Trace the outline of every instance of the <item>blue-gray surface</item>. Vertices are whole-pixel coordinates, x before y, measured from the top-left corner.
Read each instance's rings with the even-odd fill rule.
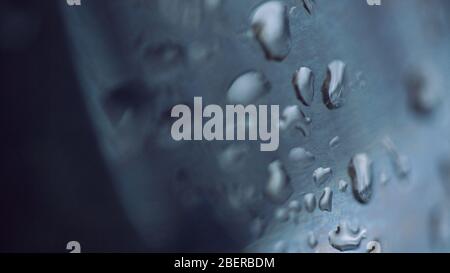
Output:
[[[78,75],[102,150],[122,205],[137,232],[152,250],[177,249],[177,243],[189,236],[189,229],[200,230],[225,251],[236,246],[248,251],[335,252],[329,241],[330,234],[343,221],[367,230],[360,246],[350,251],[365,252],[368,241],[380,241],[382,252],[450,251],[450,214],[448,162],[450,155],[450,32],[450,1],[382,0],[381,6],[370,6],[363,0],[324,0],[306,1],[313,6],[310,15],[301,0],[285,0],[291,39],[289,55],[281,61],[268,60],[250,29],[251,16],[262,1],[247,0],[209,1],[162,0],[158,1],[109,0],[105,1],[83,1],[81,8],[71,8],[61,5],[70,38]],[[272,90],[257,103],[280,105],[280,109],[297,104],[312,121],[303,131],[281,131],[280,149],[275,152],[259,152],[259,144],[219,142],[173,142],[170,135],[171,120],[168,113],[173,105],[180,103],[192,104],[194,96],[202,96],[205,104],[226,105],[227,89],[236,77],[249,70],[261,71],[269,80]],[[373,195],[365,205],[354,199],[350,185],[345,192],[339,191],[339,180],[351,182],[348,169],[351,158],[360,153],[368,154],[373,163]],[[321,89],[329,63],[340,59],[346,64],[345,103],[338,109],[329,110],[322,101]],[[286,202],[274,205],[263,193],[269,177],[268,165],[275,160],[282,161],[294,191]],[[304,106],[296,97],[291,75],[301,67],[309,67],[315,75],[315,96],[311,107]],[[333,191],[331,212],[317,208],[310,214],[303,203],[304,194],[313,193],[318,202],[325,186]],[[301,166],[289,160],[289,151],[295,147],[303,147],[315,156],[313,164]],[[423,89],[438,97],[428,109],[419,109],[414,103],[415,89]],[[313,171],[320,167],[331,167],[333,177],[319,187],[313,181]],[[294,199],[302,205],[300,212],[290,209],[288,220],[280,216]],[[239,157],[226,161],[224,153],[230,146],[241,152]],[[329,142],[337,135],[340,143],[330,148]],[[317,245],[310,242],[312,234],[317,240]]]

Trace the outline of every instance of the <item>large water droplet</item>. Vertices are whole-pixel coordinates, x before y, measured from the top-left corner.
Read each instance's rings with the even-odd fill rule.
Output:
[[[291,42],[289,24],[289,20],[287,12],[287,8],[285,4],[279,1],[270,1],[262,4],[256,8],[251,20],[251,25],[253,33],[264,51],[266,58],[270,60],[281,61],[288,55],[291,47]]]
[[[291,161],[295,163],[307,165],[310,164],[315,161],[315,156],[310,152],[301,147],[297,147],[292,149],[291,149],[288,156]]]
[[[286,173],[283,167],[281,162],[278,160],[269,164],[268,170],[269,172],[269,179],[266,186],[265,191],[266,194],[271,201],[277,203],[281,203],[287,200],[294,190],[290,184],[289,178]]]
[[[308,68],[306,67],[301,67],[294,75],[293,79],[293,83],[296,93],[297,98],[306,106],[310,106],[312,104],[314,96],[314,75],[312,71]]]
[[[308,193],[304,195],[304,206],[307,212],[312,213],[314,210],[316,206],[316,199],[314,194],[312,193]]]
[[[268,93],[271,89],[271,85],[264,74],[256,71],[250,71],[241,75],[235,79],[231,85],[228,90],[227,97],[229,102],[233,104],[238,104],[247,105],[254,102],[261,97]]]
[[[382,253],[382,250],[380,242],[376,241],[369,241],[366,246],[366,249],[367,253]]]
[[[331,168],[327,168],[319,167],[313,173],[313,179],[316,185],[319,186],[323,184],[329,180],[332,175],[332,170]]]
[[[319,206],[320,210],[324,211],[328,211],[331,212],[332,208],[332,198],[333,194],[332,190],[329,187],[325,187],[323,192],[319,200]]]
[[[347,251],[357,249],[360,245],[361,241],[366,237],[366,229],[359,230],[359,226],[355,231],[351,229],[346,221],[342,221],[336,228],[336,229],[329,232],[329,241],[330,245],[340,251]]]
[[[358,201],[362,203],[366,203],[370,200],[372,193],[372,162],[367,154],[361,153],[356,155],[351,159],[348,170],[350,176],[352,180],[352,187],[353,193],[355,197]]]
[[[333,109],[341,107],[343,103],[343,93],[345,78],[345,70],[346,66],[344,62],[336,60],[329,64],[326,78],[322,87],[323,99],[324,103],[329,109]]]

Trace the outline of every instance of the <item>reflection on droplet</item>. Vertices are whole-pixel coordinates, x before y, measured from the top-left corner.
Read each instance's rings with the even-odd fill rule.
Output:
[[[343,180],[340,180],[338,183],[338,187],[339,191],[344,192],[346,191],[348,186],[348,182]]]
[[[307,212],[311,213],[312,212],[313,212],[316,206],[316,199],[314,194],[313,193],[309,193],[304,195],[304,206]]]
[[[319,209],[323,211],[327,211],[331,212],[332,208],[332,199],[333,193],[331,189],[332,188],[326,187],[323,192],[319,200]]]
[[[309,68],[305,67],[301,67],[294,75],[293,79],[293,83],[295,90],[297,98],[306,106],[310,106],[312,104],[314,96],[314,74]]]
[[[367,253],[382,253],[382,250],[380,242],[376,241],[369,241],[366,246],[366,249]]]
[[[335,147],[339,146],[340,140],[339,136],[336,136],[330,140],[329,145],[330,148],[337,148]]]
[[[408,157],[399,153],[395,145],[389,137],[385,137],[383,140],[383,144],[387,151],[390,157],[399,178],[406,178],[409,174],[411,170],[410,163]]]
[[[330,231],[328,236],[330,245],[340,251],[347,251],[357,249],[360,245],[361,241],[366,237],[366,229],[360,230],[358,226],[358,228],[354,230],[351,229],[346,221],[342,221],[334,230]]]
[[[366,203],[370,200],[372,193],[372,162],[367,154],[361,153],[363,154],[357,154],[351,159],[348,170],[350,176],[352,180],[352,187],[353,193],[355,197],[358,201],[362,203]]]
[[[270,60],[281,61],[288,55],[291,47],[291,42],[289,24],[289,19],[286,5],[280,1],[268,1],[257,7],[251,19],[251,25],[253,33],[264,51],[266,58]]]
[[[328,67],[327,74],[326,78],[322,87],[323,100],[328,109],[335,109],[341,107],[343,103],[343,93],[345,77],[345,70],[346,66],[344,62],[337,60],[330,63]]]
[[[311,249],[313,249],[318,245],[318,241],[314,233],[313,232],[309,232],[307,237],[307,241],[308,245]]]
[[[235,79],[231,85],[228,90],[227,97],[229,102],[233,104],[238,104],[247,105],[254,102],[261,97],[268,93],[271,89],[271,85],[264,74],[256,71],[250,71],[241,75]]]
[[[313,173],[313,179],[316,185],[319,186],[323,184],[329,180],[332,175],[332,170],[331,168],[327,168],[319,167]]]
[[[290,184],[289,178],[286,173],[283,167],[281,162],[278,160],[269,164],[268,170],[269,172],[269,179],[266,186],[265,191],[266,196],[274,203],[281,203],[287,200],[294,190]]]
[[[291,161],[295,163],[307,165],[310,164],[315,161],[315,156],[310,152],[301,147],[298,147],[291,149],[288,156],[290,160]]]

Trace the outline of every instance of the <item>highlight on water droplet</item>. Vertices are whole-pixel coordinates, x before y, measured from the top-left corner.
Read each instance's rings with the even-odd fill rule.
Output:
[[[337,145],[338,147],[340,143],[340,139],[339,136],[336,136],[332,138],[329,142],[329,147],[332,148],[332,149],[337,147]]]
[[[328,65],[327,73],[326,78],[323,84],[322,89],[323,100],[328,109],[335,109],[341,107],[343,103],[343,93],[345,81],[345,72],[346,64],[339,60],[335,60]]]
[[[289,54],[291,47],[291,42],[287,7],[282,1],[269,1],[262,4],[255,9],[251,21],[251,28],[256,38],[263,50],[268,60],[281,61]]]

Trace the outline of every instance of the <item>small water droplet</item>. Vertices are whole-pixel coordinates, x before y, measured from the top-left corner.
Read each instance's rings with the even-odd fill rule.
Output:
[[[383,171],[384,172],[381,172],[379,179],[381,184],[384,185],[385,185],[389,182],[390,178],[388,174],[387,173]]]
[[[308,245],[311,249],[313,249],[318,245],[318,241],[314,233],[313,232],[309,232],[307,237],[307,241]]]
[[[273,247],[273,251],[276,253],[283,253],[287,252],[288,247],[286,242],[282,240],[280,240],[276,242]]]
[[[277,160],[269,164],[268,168],[269,174],[269,179],[265,188],[265,192],[267,196],[272,202],[277,203],[281,203],[285,201],[289,198],[293,191],[290,181],[282,164],[279,160]]]
[[[328,211],[331,212],[332,208],[332,200],[333,194],[332,190],[328,187],[326,187],[323,192],[319,200],[319,206],[320,210],[324,211]]]
[[[271,85],[264,74],[256,71],[250,71],[241,75],[235,79],[231,85],[228,90],[227,97],[229,102],[233,104],[238,104],[247,105],[254,102],[269,92],[271,88]]]
[[[218,159],[219,165],[223,171],[233,171],[238,169],[244,165],[245,159],[249,151],[249,147],[245,145],[235,144],[231,144],[220,154]]]
[[[287,209],[283,207],[277,209],[276,208],[274,216],[277,221],[282,222],[286,222],[289,218],[289,213],[288,209]]]
[[[294,128],[301,131],[304,136],[309,136],[309,133],[310,134],[308,125],[311,123],[311,119],[307,117],[306,116],[303,111],[301,111],[299,107],[297,105],[293,105],[291,106],[287,106],[283,111],[280,121],[280,129],[284,131],[291,129],[289,128]]]
[[[311,213],[315,210],[316,204],[316,199],[314,194],[313,193],[309,193],[304,195],[304,206],[307,212]]]
[[[316,185],[319,186],[320,186],[329,180],[332,175],[332,170],[331,168],[327,168],[319,167],[313,173],[313,179]]]
[[[344,192],[346,191],[348,186],[348,182],[343,180],[340,180],[338,183],[338,187],[339,191]]]
[[[380,242],[376,241],[369,241],[366,246],[366,249],[367,253],[382,253],[382,250]]]
[[[296,212],[300,212],[301,210],[301,205],[300,201],[296,200],[291,200],[288,205],[288,209],[291,211]]]
[[[314,96],[314,75],[310,68],[305,67],[301,67],[293,76],[293,83],[295,90],[297,98],[306,106],[311,106]]]
[[[360,245],[361,241],[366,237],[366,229],[361,230],[360,231],[358,227],[357,230],[352,230],[346,221],[343,221],[333,230],[329,232],[329,241],[330,245],[340,251],[347,251],[357,249]]]
[[[315,156],[310,152],[301,147],[297,147],[292,149],[291,149],[288,156],[289,158],[292,162],[306,165],[310,164],[315,161]]]
[[[279,1],[268,1],[257,7],[252,17],[251,22],[252,30],[255,36],[263,50],[267,59],[277,61],[282,61],[289,54],[291,46],[291,42],[289,24],[289,19],[286,5]]]
[[[345,71],[346,65],[343,61],[335,60],[328,65],[327,75],[322,88],[323,100],[328,109],[335,109],[341,107],[343,103],[343,93],[345,77]]]
[[[337,145],[338,147],[340,143],[340,139],[339,136],[335,136],[335,137],[331,139],[329,143],[329,147],[332,148],[332,149],[337,147]]]
[[[406,178],[409,174],[411,170],[410,163],[408,157],[399,153],[395,145],[392,140],[388,137],[385,137],[383,141],[384,146],[386,149],[389,155],[390,156],[397,174],[399,178]]]
[[[351,159],[348,170],[350,176],[352,180],[352,188],[355,199],[362,203],[366,203],[370,200],[372,193],[372,162],[367,154],[361,153],[363,154],[357,154]]]

